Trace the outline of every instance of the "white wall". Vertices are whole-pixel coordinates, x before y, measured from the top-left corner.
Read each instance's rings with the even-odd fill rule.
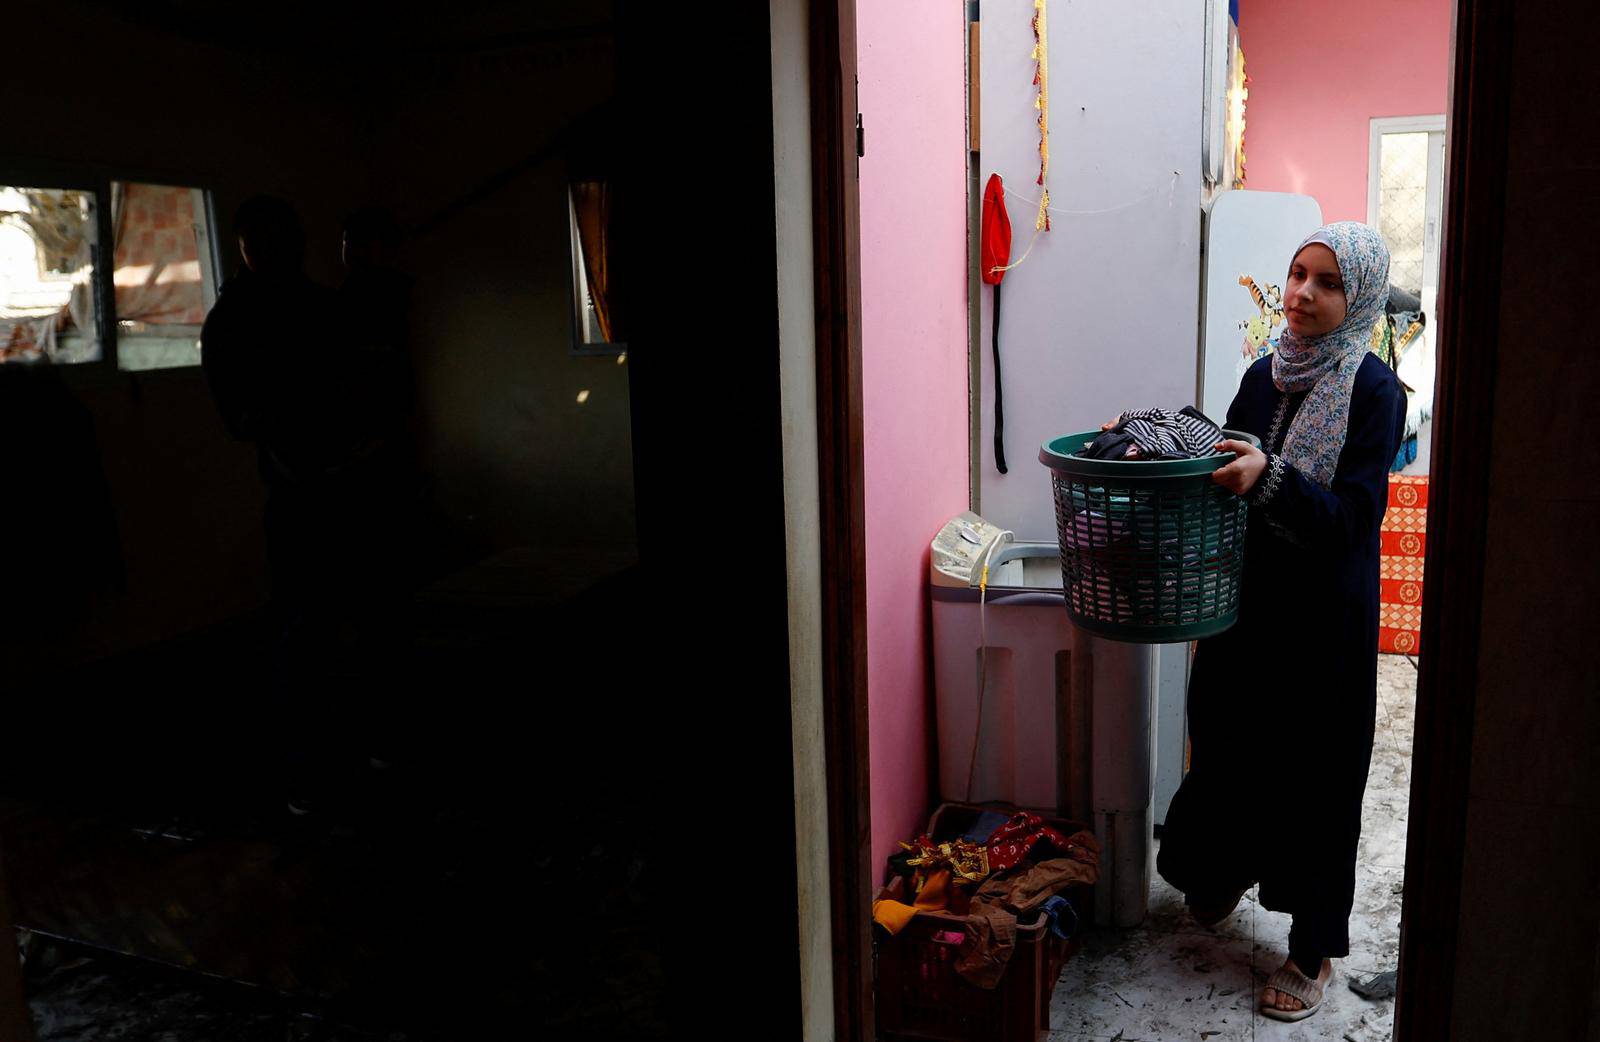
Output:
[[[814,302],[808,4],[771,0],[772,80],[782,432],[788,599],[790,686],[797,864],[797,914],[799,921],[802,1036],[805,1042],[825,1042],[834,1036],[833,943],[831,928],[829,845],[824,737],[820,501]]]
[[[987,519],[1015,531],[1019,539],[1055,539],[1049,477],[1036,458],[1040,444],[1057,435],[1097,426],[1126,408],[1191,405],[1196,395],[1204,32],[1204,8],[1200,3],[1148,5],[1086,0],[1073,4],[1058,1],[1048,6],[1052,207],[1059,211],[1097,211],[1090,214],[1055,213],[1024,264],[1006,274],[1003,285],[1001,348],[1008,475],[995,471],[992,447],[991,289],[982,289],[982,384],[978,508]],[[981,185],[996,170],[1008,186],[1015,262],[1033,234],[1038,155],[1030,0],[986,0],[981,7]]]
[[[402,267],[416,278],[415,293],[423,305],[414,325],[413,344],[438,506],[460,532],[483,551],[555,540],[567,545],[627,546],[635,540],[628,366],[615,357],[572,354],[572,261],[568,222],[565,156],[553,155],[406,244]],[[405,224],[424,221],[444,206],[540,150],[573,121],[614,95],[612,44],[602,37],[567,45],[465,60],[434,75],[397,75],[367,136],[375,174],[370,198],[390,206]],[[531,9],[516,15],[537,32],[542,15]]]

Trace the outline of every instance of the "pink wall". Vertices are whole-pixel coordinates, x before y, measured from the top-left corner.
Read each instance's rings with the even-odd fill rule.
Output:
[[[968,369],[966,269],[965,16],[961,0],[882,0],[857,6],[859,101],[865,128],[866,155],[860,160],[861,251],[872,847],[877,867],[894,850],[896,840],[912,838],[927,811],[929,770],[927,545],[941,524],[968,506]]]
[[[1241,41],[1249,83],[1245,130],[1246,188],[1309,194],[1320,202],[1324,220],[1366,220],[1369,122],[1374,117],[1439,115],[1445,113],[1449,88],[1452,3],[1448,0],[1355,0],[1319,7],[1282,0],[1241,0],[1239,14]]]

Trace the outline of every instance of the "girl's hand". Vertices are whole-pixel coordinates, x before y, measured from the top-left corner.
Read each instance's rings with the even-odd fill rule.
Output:
[[[1219,451],[1236,453],[1237,459],[1212,472],[1212,480],[1241,496],[1247,494],[1255,485],[1267,465],[1267,457],[1259,448],[1245,441],[1227,439],[1214,446]]]
[[[1099,429],[1103,432],[1109,430],[1122,420],[1119,418],[1103,423]]]

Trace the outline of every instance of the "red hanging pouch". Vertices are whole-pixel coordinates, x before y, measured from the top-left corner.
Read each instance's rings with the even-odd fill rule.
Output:
[[[998,285],[1004,276],[1003,270],[1010,260],[1012,230],[1005,204],[1003,182],[996,172],[988,179],[982,204],[981,217],[980,275],[983,283]]]

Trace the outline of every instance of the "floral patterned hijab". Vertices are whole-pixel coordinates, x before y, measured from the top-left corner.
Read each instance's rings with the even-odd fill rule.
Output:
[[[1285,329],[1271,361],[1273,382],[1282,393],[1309,392],[1290,425],[1281,454],[1284,460],[1325,489],[1329,488],[1347,433],[1351,398],[1356,372],[1369,350],[1372,328],[1382,314],[1388,293],[1389,250],[1377,231],[1360,222],[1344,221],[1329,224],[1308,236],[1295,251],[1296,258],[1307,245],[1320,242],[1335,254],[1343,282],[1347,306],[1346,316],[1337,328],[1321,336],[1301,337]]]

